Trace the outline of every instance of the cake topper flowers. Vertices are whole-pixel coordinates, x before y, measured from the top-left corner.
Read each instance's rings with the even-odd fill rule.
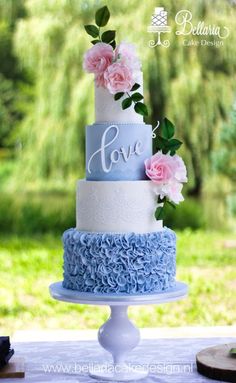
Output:
[[[160,126],[161,132],[157,137],[156,142],[156,148],[157,152],[150,158],[145,161],[145,171],[148,178],[151,179],[154,185],[154,190],[157,196],[157,202],[158,204],[155,212],[155,216],[157,220],[165,218],[165,209],[168,204],[175,208],[175,206],[184,200],[182,193],[183,183],[187,182],[187,171],[184,163],[181,157],[176,154],[177,149],[182,145],[182,142],[172,137],[175,135],[175,126],[165,117]]]
[[[101,28],[105,26],[108,22],[110,17],[110,13],[106,5],[102,8],[98,9],[95,15],[95,21],[96,25],[85,25],[84,27],[87,33],[94,38],[91,42],[94,46],[85,53],[84,57],[83,66],[84,70],[95,75],[95,83],[97,87],[102,87],[108,90],[114,96],[114,100],[116,101],[122,98],[122,109],[127,109],[133,105],[135,112],[144,116],[148,116],[148,111],[146,106],[143,101],[143,95],[136,91],[140,88],[140,84],[136,82],[137,76],[140,73],[141,65],[134,46],[125,42],[121,42],[118,46],[115,39],[116,35],[116,30],[108,30],[101,33]]]

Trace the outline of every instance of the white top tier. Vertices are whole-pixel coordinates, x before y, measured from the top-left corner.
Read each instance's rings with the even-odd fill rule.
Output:
[[[95,84],[95,123],[139,123],[143,123],[143,117],[135,112],[133,103],[128,109],[122,110],[121,104],[123,99],[127,97],[125,94],[120,100],[114,101],[114,95],[110,94],[108,90],[102,87],[97,87]],[[136,82],[141,85],[137,92],[143,94],[143,73],[138,71],[136,77]]]

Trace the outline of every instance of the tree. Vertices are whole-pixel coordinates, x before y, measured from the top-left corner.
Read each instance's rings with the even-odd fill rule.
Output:
[[[216,170],[224,176],[228,177],[235,185],[236,183],[236,99],[233,105],[232,110],[230,116],[230,120],[227,124],[223,124],[220,130],[218,149],[213,154],[213,160]]]
[[[36,3],[31,1],[26,2],[28,19],[19,21],[15,40],[16,50],[24,66],[33,73],[35,80],[35,99],[30,112],[24,120],[21,127],[20,136],[23,148],[19,158],[20,162],[16,173],[21,174],[21,178],[30,182],[37,180],[46,180],[50,178],[56,182],[63,182],[72,178],[74,183],[76,173],[81,174],[83,168],[84,146],[84,124],[89,119],[92,124],[93,104],[91,88],[93,80],[91,76],[84,76],[82,68],[82,58],[88,44],[83,28],[84,20],[92,18],[93,8],[84,9],[80,1],[64,1],[50,2],[43,0]]]
[[[24,115],[23,110],[21,107],[24,96],[23,85],[24,82],[28,82],[26,72],[20,68],[19,63],[13,51],[13,35],[17,19],[24,16],[24,10],[23,1],[14,2],[13,0],[1,0],[0,3],[0,148],[11,145],[11,135],[14,130],[17,123]]]

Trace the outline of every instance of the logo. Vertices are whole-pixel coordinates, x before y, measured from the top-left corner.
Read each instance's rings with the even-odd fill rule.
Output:
[[[213,24],[207,24],[201,20],[196,23],[193,22],[193,17],[192,13],[188,10],[179,10],[175,16],[176,31],[175,32],[176,36],[191,36],[191,39],[187,38],[184,38],[183,43],[184,46],[189,46],[193,45],[198,46],[200,45],[205,46],[214,46],[218,47],[224,44],[222,40],[226,39],[230,33],[229,28],[225,26],[221,26]],[[170,33],[172,27],[168,26],[167,17],[167,11],[164,10],[164,7],[156,7],[153,14],[151,18],[151,25],[147,27],[147,32],[157,34],[157,38],[149,41],[148,43],[149,47],[153,48],[157,46],[169,47],[171,42],[167,39],[162,42],[161,35],[163,33]],[[201,40],[199,39],[194,39],[195,36],[203,36]],[[213,39],[207,39],[208,36],[213,36]]]
[[[156,7],[151,19],[151,24],[152,25],[148,26],[147,31],[150,33],[156,33],[157,35],[157,41],[153,40],[149,40],[149,46],[153,48],[156,46],[160,46],[168,47],[170,44],[169,40],[167,39],[162,42],[161,39],[161,33],[169,33],[171,32],[171,28],[167,25],[167,11],[164,10],[164,7]]]

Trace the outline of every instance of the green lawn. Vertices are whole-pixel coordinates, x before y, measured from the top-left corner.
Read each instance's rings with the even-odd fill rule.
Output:
[[[62,303],[51,299],[48,292],[48,284],[62,279],[62,245],[59,237],[49,236],[33,237],[0,236],[0,333],[11,333],[18,329],[57,328],[71,329],[96,328],[103,323],[108,313],[108,309],[104,307],[87,306]],[[188,283],[190,290],[188,298],[184,300],[159,306],[143,306],[130,308],[130,315],[140,327],[191,325],[228,325],[236,323],[236,248],[231,247],[229,241],[233,239],[233,235],[214,232],[192,232],[187,230],[178,234],[178,255],[177,259],[178,279]]]

